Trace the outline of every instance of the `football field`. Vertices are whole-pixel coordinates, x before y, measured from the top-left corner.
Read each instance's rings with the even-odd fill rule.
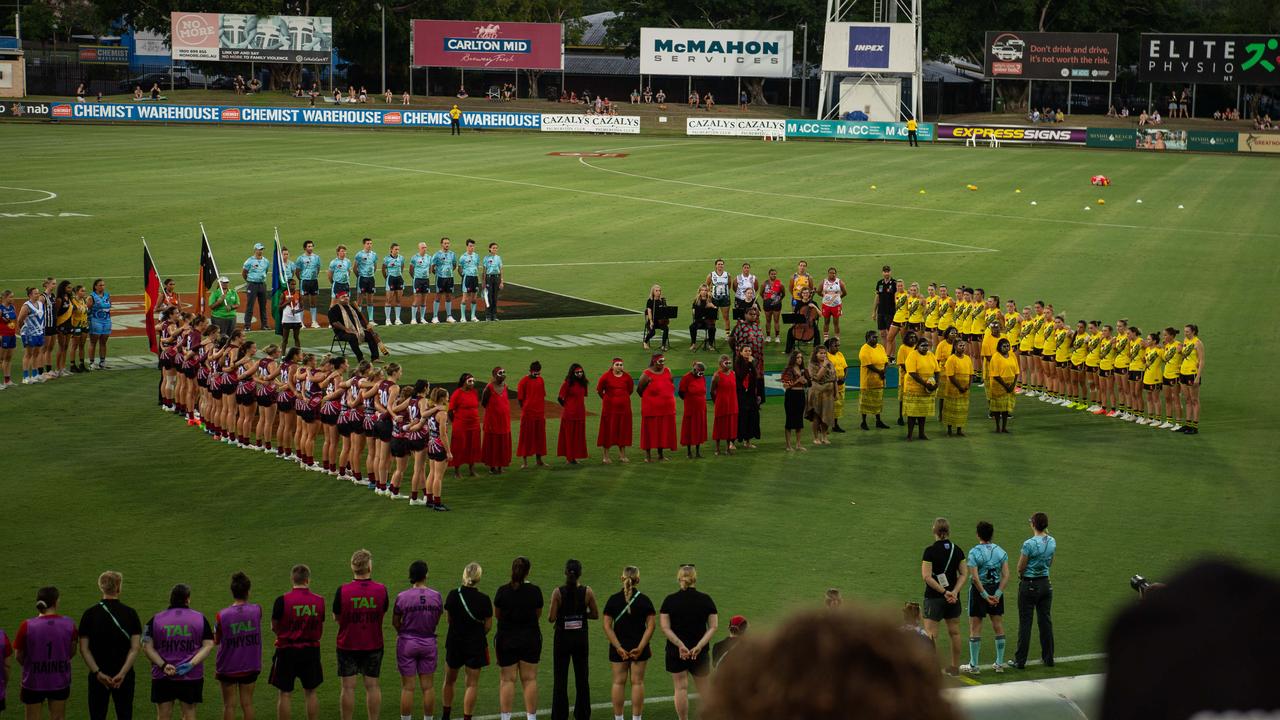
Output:
[[[162,609],[172,583],[192,585],[192,606],[210,616],[229,603],[228,576],[243,569],[254,581],[253,600],[269,607],[297,561],[311,565],[316,589],[330,599],[357,547],[373,551],[375,578],[403,590],[409,561],[427,559],[433,588],[448,591],[472,559],[486,568],[481,588],[492,595],[518,554],[532,558],[532,579],[549,595],[567,558],[578,558],[601,600],[616,591],[622,565],[639,565],[643,591],[658,600],[674,589],[677,565],[696,562],[700,587],[719,603],[723,638],[730,615],[743,614],[760,630],[838,586],[850,600],[889,609],[921,595],[919,559],[935,515],[950,517],[956,542],[968,549],[976,520],[989,519],[1014,561],[1032,511],[1047,511],[1060,549],[1054,571],[1057,654],[1066,658],[1099,654],[1109,617],[1132,599],[1131,574],[1161,580],[1198,555],[1225,554],[1262,567],[1267,555],[1256,539],[1276,531],[1276,377],[1266,359],[1280,354],[1275,308],[1280,307],[1280,162],[1256,157],[1114,151],[737,140],[440,132],[23,124],[0,126],[6,163],[0,186],[0,289],[22,290],[48,275],[85,283],[101,276],[119,297],[141,293],[141,235],[146,237],[162,277],[174,277],[186,301],[194,291],[202,220],[222,273],[236,277],[254,242],[270,244],[274,227],[295,255],[310,238],[326,264],[337,245],[372,236],[380,255],[394,241],[409,255],[419,241],[500,242],[508,282],[530,289],[531,310],[505,323],[380,328],[389,343],[439,342],[393,356],[410,378],[444,382],[504,365],[513,384],[538,359],[553,394],[570,362],[582,362],[593,382],[616,354],[637,375],[649,360],[638,339],[644,298],[655,281],[679,310],[667,363],[677,375],[711,354],[687,351],[688,304],[716,258],[788,277],[801,258],[815,274],[834,265],[850,290],[843,329],[845,354],[857,358],[881,264],[909,282],[978,286],[1024,306],[1043,298],[1071,321],[1127,319],[1146,332],[1196,322],[1207,349],[1200,436],[1184,436],[1020,399],[1007,436],[991,434],[981,393],[973,401],[968,439],[948,439],[933,419],[930,443],[905,443],[901,429],[859,432],[856,393],[848,394],[844,434],[804,454],[782,452],[782,397],[768,397],[759,450],[658,464],[600,465],[598,452],[585,464],[445,481],[450,514],[410,508],[280,460],[214,442],[155,406],[156,372],[137,368],[87,375],[0,392],[0,441],[4,449],[0,625],[11,633],[30,614],[39,585],[61,587],[65,613],[77,615],[96,599],[96,575],[108,567],[125,573],[125,600],[145,618]],[[608,701],[607,642],[593,629],[592,700]],[[332,622],[326,632],[323,713],[337,713]],[[1100,660],[1084,659],[998,679],[1097,672]],[[647,694],[671,695],[656,637]],[[393,716],[399,681],[391,658],[383,663],[384,716]],[[483,674],[478,716],[497,712],[498,673]],[[145,355],[145,338],[112,339],[112,355]],[[550,629],[546,629],[540,706],[550,706]],[[83,674],[78,664],[69,717],[84,717]],[[257,712],[270,715],[275,693],[260,682]],[[324,352],[330,334],[311,329],[302,343]],[[656,703],[646,717],[675,717],[670,704]],[[769,371],[782,369],[782,349],[770,345]],[[595,310],[558,312],[555,304],[584,302]],[[553,155],[592,151],[626,155],[598,158]],[[588,402],[590,445],[599,402]],[[1093,174],[1109,175],[1112,187],[1091,187]],[[211,680],[204,701],[218,705]]]

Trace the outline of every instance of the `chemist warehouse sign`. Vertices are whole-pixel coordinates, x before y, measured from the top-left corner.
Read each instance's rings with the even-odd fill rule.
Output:
[[[790,77],[792,73],[793,35],[790,31],[686,29],[669,28],[641,28],[641,74],[747,77]]]

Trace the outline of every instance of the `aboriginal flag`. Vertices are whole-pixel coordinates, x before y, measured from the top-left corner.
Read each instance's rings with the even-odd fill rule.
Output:
[[[144,309],[145,327],[151,352],[158,354],[159,350],[155,314],[155,310],[158,305],[160,286],[160,280],[148,247],[144,239],[143,277],[144,281]]]
[[[201,237],[200,266],[198,274],[197,315],[208,315],[208,293],[216,286],[219,273],[204,229],[201,225]]]

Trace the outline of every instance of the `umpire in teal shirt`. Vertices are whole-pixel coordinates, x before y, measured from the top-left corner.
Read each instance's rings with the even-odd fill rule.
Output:
[[[1023,543],[1018,563],[1019,587],[1018,600],[1019,630],[1013,667],[1020,669],[1025,667],[1029,651],[1032,619],[1034,614],[1038,622],[1039,637],[1043,664],[1047,667],[1054,666],[1054,641],[1051,615],[1052,589],[1049,575],[1056,551],[1056,541],[1048,532],[1048,516],[1042,512],[1036,512],[1029,520],[1034,535]]]
[[[270,328],[268,317],[268,295],[266,287],[266,279],[272,263],[263,255],[264,245],[256,242],[253,255],[244,262],[242,269],[242,276],[246,282],[246,294],[247,300],[244,319],[245,331],[249,331],[253,314],[255,302],[259,303],[261,323],[261,329],[266,330]]]

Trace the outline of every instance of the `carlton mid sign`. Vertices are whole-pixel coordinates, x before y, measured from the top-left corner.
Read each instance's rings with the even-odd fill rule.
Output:
[[[686,29],[671,28],[642,28],[640,48],[641,74],[758,77],[789,77],[792,71],[793,35],[790,31]]]
[[[826,72],[876,72],[909,73],[914,71],[916,56],[916,41],[914,25],[907,23],[826,23],[822,68]]]
[[[562,49],[563,25],[555,23],[532,23],[465,21],[413,20],[412,54],[414,66],[558,70],[562,68]]]
[[[1141,34],[1138,79],[1143,82],[1172,82],[1183,83],[1280,85],[1280,36],[1259,35]]]

